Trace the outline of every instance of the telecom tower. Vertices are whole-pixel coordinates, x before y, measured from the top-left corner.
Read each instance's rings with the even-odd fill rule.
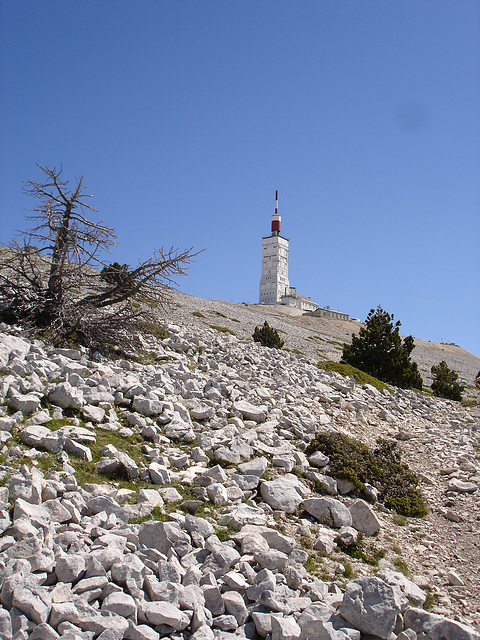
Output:
[[[259,302],[265,304],[273,304],[281,302],[281,297],[289,294],[288,268],[289,240],[280,235],[281,223],[281,218],[278,213],[278,191],[276,191],[275,202],[275,212],[272,216],[271,229],[271,235],[262,239],[262,274],[260,284]]]

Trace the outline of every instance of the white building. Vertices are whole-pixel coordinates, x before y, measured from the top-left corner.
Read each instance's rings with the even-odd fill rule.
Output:
[[[330,309],[328,306],[324,308],[316,308],[311,315],[315,317],[324,317],[346,321],[351,320],[348,314]]]
[[[300,309],[304,311],[312,312],[318,309],[318,303],[313,302],[311,298],[298,294],[295,287],[290,287],[288,293],[281,298],[281,304],[291,307]]]
[[[289,240],[280,235],[281,227],[281,218],[278,214],[278,191],[276,191],[275,212],[272,216],[271,229],[271,235],[262,239],[262,272],[260,284],[259,300],[260,304],[281,304],[307,311],[313,311],[318,308],[318,304],[314,303],[311,299],[296,293],[296,289],[289,286],[288,273]]]

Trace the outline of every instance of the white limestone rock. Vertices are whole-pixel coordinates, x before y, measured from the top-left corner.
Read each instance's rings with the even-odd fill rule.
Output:
[[[163,506],[164,500],[160,492],[156,489],[139,489],[137,496],[137,503],[141,504],[146,503],[151,504],[152,508],[158,506]]]
[[[321,492],[333,496],[337,495],[338,493],[337,481],[333,477],[317,472],[307,471],[305,477],[313,482],[319,488]]]
[[[268,460],[264,457],[256,457],[252,459],[239,465],[238,464],[238,469],[245,475],[252,475],[257,476],[261,478],[265,472],[268,466]]]
[[[48,399],[51,403],[64,409],[81,409],[85,403],[82,390],[74,387],[69,382],[62,382],[55,387],[48,395]]]
[[[307,458],[311,466],[322,468],[329,464],[329,457],[324,454],[320,451],[316,451]]]
[[[360,499],[358,499],[348,507],[352,517],[352,526],[357,530],[367,536],[373,536],[381,529],[381,522],[373,510],[367,503]]]
[[[71,514],[69,510],[63,505],[60,499],[56,498],[54,499],[47,500],[42,503],[42,507],[46,508],[50,514],[50,518],[52,522],[61,523],[65,523],[71,521]]]
[[[91,498],[86,502],[86,509],[93,515],[97,514],[103,511],[108,515],[113,513],[117,518],[117,519],[123,522],[128,522],[129,516],[128,511],[119,505],[114,499],[109,496],[103,496],[99,495]]]
[[[476,632],[473,628],[464,624],[424,610],[415,608],[408,608],[404,615],[404,620],[405,628],[414,630],[421,638],[424,633],[424,637],[441,640],[480,640],[480,634]]]
[[[131,620],[129,620],[129,626],[126,630],[124,634],[124,640],[160,640],[160,635],[151,627],[147,625],[141,624],[136,624]],[[212,635],[212,640],[213,640],[213,633]]]
[[[37,624],[43,623],[47,621],[49,616],[52,604],[50,595],[46,589],[39,586],[35,588],[25,586],[13,589],[12,606],[19,610],[31,620]]]
[[[132,403],[132,409],[140,414],[144,416],[150,416],[159,415],[163,413],[164,407],[164,402],[157,400],[150,399],[142,396],[135,396]],[[127,393],[125,397],[130,397]]]
[[[149,466],[148,469],[150,477],[152,483],[160,485],[170,484],[170,475],[168,469],[165,465],[160,464],[156,462],[152,462]]]
[[[334,550],[336,546],[335,539],[335,534],[333,531],[322,529],[317,536],[314,543],[314,549],[321,552],[329,554]]]
[[[84,576],[86,564],[85,558],[78,554],[63,554],[56,558],[55,573],[60,583],[75,583]]]
[[[101,423],[105,416],[105,409],[100,407],[88,404],[82,408],[82,413],[86,421],[90,421],[96,423]]]
[[[212,483],[207,488],[207,493],[210,500],[213,504],[218,505],[224,505],[228,503],[228,495],[226,487],[220,483]]]
[[[110,611],[124,618],[134,617],[137,612],[137,606],[133,597],[127,593],[121,592],[114,592],[106,596],[102,603],[101,608],[102,611]]]
[[[23,361],[29,351],[31,346],[30,342],[19,337],[2,333],[0,333],[0,366],[6,366],[8,363],[10,358],[18,358]]]
[[[452,478],[449,482],[448,486],[449,490],[454,491],[458,493],[473,493],[478,490],[479,486],[473,482],[463,481],[457,478]]]
[[[211,406],[202,404],[192,408],[190,411],[191,419],[201,421],[211,418],[215,415],[215,409]]]
[[[36,411],[40,408],[41,404],[41,400],[39,396],[35,394],[31,393],[23,395],[17,394],[13,394],[9,399],[9,403],[10,407],[16,411],[22,411],[22,413],[30,414]]]
[[[225,513],[220,516],[219,521],[220,524],[230,526],[236,529],[241,529],[245,524],[258,525],[265,525],[269,518],[261,508],[245,504],[239,504],[238,506],[234,506]]]
[[[415,606],[423,606],[426,599],[426,593],[414,582],[408,579],[403,573],[394,571],[386,566],[385,568],[378,572],[377,576],[385,582],[393,586],[398,586],[411,603]]]
[[[302,631],[300,627],[293,616],[280,617],[272,617],[271,621],[272,635],[272,640],[298,640]]]
[[[139,526],[138,536],[140,544],[144,545],[148,548],[152,548],[157,550],[166,555],[172,547],[184,552],[183,555],[189,550],[190,542],[190,537],[180,527],[177,523],[171,522],[146,522]]]
[[[257,423],[265,422],[266,417],[266,411],[264,406],[257,407],[253,405],[249,402],[245,400],[240,400],[233,403],[234,410],[239,412],[247,420],[251,420]]]
[[[64,444],[64,439],[61,432],[53,432],[47,427],[40,425],[32,425],[24,428],[21,432],[20,436],[23,443],[29,446],[55,452],[61,450]]]
[[[196,437],[191,425],[187,422],[183,420],[176,411],[173,418],[165,427],[165,435],[169,438],[175,440],[182,440],[188,443],[195,442]]]
[[[244,625],[249,615],[249,612],[246,606],[244,599],[240,593],[236,591],[228,591],[222,595],[222,597],[225,607],[226,612],[234,617],[238,625]]]
[[[12,636],[12,620],[9,612],[3,608],[0,608],[0,637],[6,640],[11,640]]]
[[[285,511],[287,513],[294,513],[299,507],[308,490],[295,476],[288,474],[271,481],[263,481],[260,486],[260,489],[263,500],[274,509]]]

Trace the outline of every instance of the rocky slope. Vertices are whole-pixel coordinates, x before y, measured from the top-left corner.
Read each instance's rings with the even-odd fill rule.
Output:
[[[193,313],[203,313],[205,318],[201,319],[204,325],[217,325],[227,328],[240,338],[250,339],[256,325],[262,324],[266,320],[280,332],[285,342],[285,347],[306,356],[309,361],[315,363],[321,360],[329,360],[340,361],[343,343],[350,342],[352,333],[358,333],[361,323],[352,319],[348,322],[324,318],[317,318],[281,305],[251,305],[207,300],[176,292],[172,317],[183,325],[199,324],[198,316],[191,317]],[[431,367],[443,360],[458,373],[460,382],[466,386],[464,398],[480,401],[480,391],[473,386],[473,381],[480,368],[480,358],[453,344],[438,343],[415,339],[415,348],[412,353],[412,359],[417,362],[423,379],[428,386],[431,382]]]
[[[480,478],[478,409],[399,389],[384,392],[314,366],[320,356],[338,360],[340,344],[349,337],[355,324],[292,316],[277,309],[207,301],[179,294],[168,320],[168,339],[147,341],[137,360],[91,360],[82,351],[54,349],[38,341],[30,341],[19,328],[0,327],[0,436],[3,486],[0,490],[0,638],[85,638],[151,640],[161,637],[186,638],[360,639],[479,638],[480,603],[478,490]],[[347,434],[373,446],[380,435],[398,441],[405,461],[417,472],[431,511],[425,518],[401,518],[378,503],[371,505],[347,492],[348,488],[331,476],[327,458],[304,451],[319,430]],[[248,339],[264,318],[283,333],[288,350],[268,350]],[[451,346],[461,375],[466,379],[480,369],[479,359]],[[424,369],[438,362],[439,347],[419,342]],[[361,532],[363,560],[341,552],[341,544],[355,539]]]

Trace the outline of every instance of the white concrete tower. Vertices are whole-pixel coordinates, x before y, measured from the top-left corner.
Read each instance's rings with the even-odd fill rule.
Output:
[[[280,303],[281,297],[289,293],[288,268],[289,241],[280,235],[281,223],[281,218],[278,214],[278,191],[276,191],[275,208],[275,212],[272,217],[271,230],[271,235],[262,239],[262,272],[260,284],[259,302],[265,304],[271,304]]]

